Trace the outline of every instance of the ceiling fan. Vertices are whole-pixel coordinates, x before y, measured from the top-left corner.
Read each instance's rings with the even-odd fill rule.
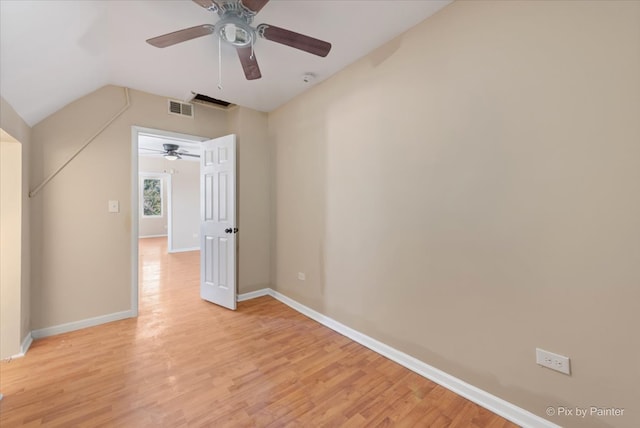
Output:
[[[259,37],[295,48],[322,57],[326,57],[331,49],[330,43],[275,26],[266,24],[261,24],[256,27],[251,26],[254,17],[270,0],[192,0],[197,4],[211,12],[217,13],[221,18],[215,25],[205,24],[180,30],[146,40],[150,44],[156,47],[162,48],[193,39],[215,33],[219,40],[235,47],[237,52],[247,80],[253,80],[261,78],[261,73],[253,49],[257,37]]]
[[[142,147],[139,149],[150,151],[159,154],[163,154],[164,158],[171,161],[175,160],[182,159],[183,156],[199,158],[201,156],[193,154],[189,154],[187,150],[180,149],[179,145],[175,144],[168,143],[164,143],[163,146],[164,150],[159,150]]]

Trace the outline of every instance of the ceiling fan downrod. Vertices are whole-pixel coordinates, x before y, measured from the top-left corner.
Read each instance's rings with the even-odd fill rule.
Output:
[[[222,46],[221,39],[219,36],[218,41],[218,84],[217,86],[219,90],[223,90],[222,83],[222,57],[221,52]]]

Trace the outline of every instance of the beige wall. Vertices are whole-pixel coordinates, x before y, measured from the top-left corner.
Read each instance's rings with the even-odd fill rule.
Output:
[[[269,131],[274,147],[275,246],[277,250],[274,271],[278,291],[474,385],[544,417],[546,406],[614,406],[627,409],[624,417],[550,418],[563,426],[640,427],[640,337],[638,333],[640,305],[640,2],[477,2],[459,1],[269,115]],[[572,377],[536,366],[536,346],[572,357]],[[306,272],[305,282],[297,280],[297,272]]]
[[[34,268],[33,283],[32,328],[39,329],[131,309],[130,295],[131,279],[131,129],[133,125],[214,138],[225,134],[227,126],[226,112],[196,105],[194,119],[168,115],[166,98],[131,90],[131,106],[39,193],[33,199],[33,258]],[[117,112],[125,103],[124,91],[121,87],[106,86],[76,101],[34,126],[32,130],[33,155],[32,188],[36,186]],[[120,200],[120,214],[107,213],[107,200]]]
[[[233,113],[196,104],[194,120],[167,114],[166,98],[131,90],[131,107],[112,124],[38,194],[32,199],[33,209],[33,330],[130,310],[131,240],[131,126],[138,126],[213,138],[232,132],[238,133],[239,157],[238,184],[239,228],[247,233],[239,234],[239,267],[238,292],[242,293],[270,286],[269,241],[270,204],[268,172],[267,122],[265,114],[243,109]],[[123,106],[125,101],[123,88],[108,85],[72,103],[33,127],[32,189],[38,185]],[[120,214],[107,213],[107,200],[120,200]]]
[[[267,115],[247,108],[237,107],[229,111],[228,133],[237,134],[237,157],[238,161],[237,182],[237,220],[239,225],[238,244],[238,292],[243,293],[270,287],[271,267],[271,211],[272,201],[270,183],[270,154],[267,130]]]
[[[0,96],[0,128],[11,136],[13,140],[20,143],[21,173],[21,201],[20,258],[19,264],[20,268],[19,323],[19,330],[20,344],[31,330],[30,296],[31,290],[30,222],[31,204],[28,196],[30,163],[31,159],[31,129],[26,123],[4,99]]]

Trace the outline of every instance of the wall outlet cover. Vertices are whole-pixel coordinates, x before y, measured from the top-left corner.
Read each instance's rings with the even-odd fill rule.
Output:
[[[565,374],[569,375],[571,374],[570,367],[570,361],[569,357],[557,354],[538,348],[536,348],[536,363],[540,365]]]
[[[119,201],[117,200],[109,200],[108,203],[108,212],[113,213],[117,213],[120,211],[119,208]]]

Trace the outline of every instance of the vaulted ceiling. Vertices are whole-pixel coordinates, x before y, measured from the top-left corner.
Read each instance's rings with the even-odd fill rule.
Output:
[[[262,72],[262,79],[246,81],[234,47],[222,44],[220,64],[217,37],[210,35],[161,49],[148,45],[146,39],[177,30],[202,24],[215,24],[219,16],[191,1],[142,1],[0,0],[0,94],[31,126],[72,101],[108,84],[124,86],[180,100],[187,100],[195,92],[261,111],[271,111],[321,81],[428,17],[451,2],[435,0],[271,0],[256,16],[253,24],[267,23],[327,41],[332,44],[331,52],[324,58],[263,39],[257,39],[255,53]],[[306,83],[302,78],[306,72],[316,75],[314,82]],[[222,89],[217,88],[221,78]]]

